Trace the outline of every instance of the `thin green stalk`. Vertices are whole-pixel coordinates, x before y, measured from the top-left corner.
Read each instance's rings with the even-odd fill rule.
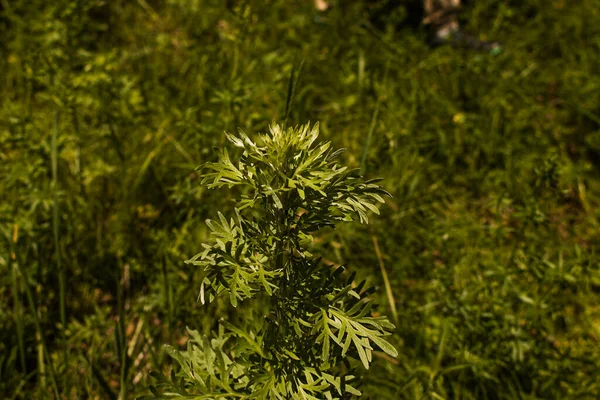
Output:
[[[125,400],[127,397],[127,382],[126,378],[127,374],[127,356],[125,338],[125,317],[121,283],[120,283],[120,273],[116,278],[117,299],[118,317],[119,319],[116,328],[117,354],[119,358],[120,366],[120,381],[119,400]]]
[[[361,157],[360,168],[361,174],[364,174],[366,171],[366,162],[368,151],[370,147],[372,137],[378,117],[380,106],[380,102],[378,98],[372,117],[369,129]]]
[[[78,142],[76,150],[76,168],[77,174],[80,184],[80,190],[83,194],[85,190],[85,186],[83,182],[82,175],[83,165],[82,167],[81,152],[81,147],[82,139],[81,130],[78,113],[77,114],[77,109],[73,106],[71,110],[73,122],[73,126]]]
[[[22,307],[21,303],[20,294],[21,291],[18,282],[18,272],[17,267],[13,265],[13,261],[15,258],[13,243],[16,243],[18,236],[18,225],[16,223],[13,229],[13,236],[12,240],[9,261],[9,265],[12,275],[12,282],[14,297],[14,304],[13,308],[16,327],[21,367],[24,374],[27,374],[24,345],[24,328]]]
[[[18,282],[17,273],[17,269],[11,264],[13,292],[15,297],[14,301],[14,305],[13,309],[16,327],[19,352],[21,366],[23,373],[27,373],[25,358],[24,342],[23,335],[24,327],[23,320],[23,315],[21,307],[21,303],[19,293],[20,292]]]
[[[363,93],[364,89],[365,79],[365,71],[366,59],[364,50],[361,48],[359,52],[358,59],[358,73],[357,71],[358,79],[358,86],[359,98],[362,98]]]
[[[370,125],[369,129],[363,150],[361,157],[360,168],[361,174],[364,174],[366,171],[366,161],[372,138],[375,128],[381,104],[381,96],[379,96],[377,100],[373,115],[372,116]],[[388,58],[385,69],[383,81],[383,85],[387,84],[387,79],[389,71],[389,67],[390,63]]]
[[[374,234],[372,238],[379,264],[386,291],[392,314],[394,318],[394,322],[398,325],[398,315],[396,307],[395,300],[387,272],[384,264],[382,255],[379,246],[377,238]]]
[[[163,256],[162,268],[163,278],[164,286],[163,284],[164,296],[164,303],[166,307],[167,313],[167,323],[170,327],[174,320],[173,299],[172,293],[172,289],[168,278],[167,263],[166,258],[167,257]]]
[[[54,128],[52,134],[51,154],[52,172],[53,209],[53,231],[55,250],[56,263],[59,276],[59,300],[61,327],[61,335],[63,351],[64,365],[68,366],[68,357],[66,331],[66,307],[65,303],[66,297],[66,280],[65,271],[61,262],[61,257],[59,237],[59,215],[58,192],[57,161],[58,155],[57,146],[57,142],[60,118],[60,114],[57,110],[55,114]]]
[[[46,341],[37,312],[33,293],[29,284],[29,279],[27,271],[24,267],[19,252],[15,249],[14,253],[16,258],[18,268],[20,273],[23,278],[23,287],[34,317],[34,322],[37,336],[42,348],[42,361],[44,356],[50,368],[51,380],[54,394],[56,399],[60,399],[58,388],[55,370],[52,360],[50,357]],[[41,372],[42,370],[43,372],[44,364],[39,366]]]
[[[45,347],[42,340],[42,336],[39,331],[37,331],[35,336],[37,345],[38,368],[39,386],[39,394],[41,398],[46,392],[47,385],[46,380],[45,350],[46,351]],[[36,317],[40,318],[36,309]]]

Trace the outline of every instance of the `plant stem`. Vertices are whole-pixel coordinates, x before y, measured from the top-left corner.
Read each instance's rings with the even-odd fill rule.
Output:
[[[23,284],[28,302],[34,316],[34,322],[36,330],[36,338],[38,342],[38,359],[40,362],[39,368],[40,376],[40,383],[45,382],[45,366],[44,357],[47,361],[50,368],[51,380],[54,393],[56,400],[60,399],[54,366],[52,360],[49,355],[47,344],[43,333],[32,290],[29,284],[29,278],[27,272],[22,263],[19,252],[15,250],[15,255],[19,271],[23,278]]]
[[[119,350],[118,354],[120,365],[120,381],[119,400],[125,400],[127,397],[127,356],[125,334],[125,320],[124,305],[122,293],[122,287],[119,274],[116,278],[118,317],[119,320],[116,328],[117,330],[117,347]]]
[[[16,257],[14,251],[14,245],[18,239],[18,225],[14,223],[13,230],[13,236],[11,246],[9,261],[9,265],[12,275],[12,282],[14,297],[14,315],[16,327],[22,373],[27,374],[24,345],[24,328],[22,307],[21,303],[20,294],[21,291],[19,287],[18,276],[17,277],[18,272],[17,268],[13,263]]]
[[[65,272],[61,261],[61,257],[59,237],[59,214],[58,191],[57,162],[58,157],[57,142],[60,118],[60,114],[58,110],[55,112],[54,128],[52,132],[51,153],[52,175],[53,207],[53,231],[55,251],[56,263],[59,276],[59,299],[61,330],[61,337],[62,341],[64,365],[69,366],[68,357],[66,331],[66,307],[65,303],[66,297],[66,282]]]
[[[360,168],[361,175],[366,172],[366,163],[368,152],[371,142],[372,136],[374,132],[377,121],[381,103],[381,96],[379,96],[377,100],[370,124],[369,130],[367,136],[361,157]],[[384,88],[386,84],[389,71],[389,65],[390,63],[388,59],[386,66],[384,74],[383,82]]]
[[[387,272],[384,264],[383,259],[378,243],[377,237],[373,234],[372,238],[379,264],[381,272],[384,282],[388,299],[394,319],[396,326],[398,323],[398,315],[392,290]]]

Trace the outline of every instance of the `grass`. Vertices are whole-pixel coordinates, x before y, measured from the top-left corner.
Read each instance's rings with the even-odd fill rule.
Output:
[[[399,320],[392,341],[401,353],[395,361],[378,357],[361,384],[365,399],[599,398],[600,280],[600,178],[600,8],[596,1],[563,2],[481,0],[466,3],[462,24],[466,31],[504,42],[504,52],[495,56],[446,47],[428,48],[424,28],[416,26],[418,2],[344,2],[326,13],[318,13],[310,3],[182,0],[117,2],[61,0],[50,2],[0,1],[0,229],[0,307],[0,398],[132,398],[146,392],[150,369],[168,373],[170,366],[161,349],[162,344],[186,345],[186,327],[209,331],[227,307],[202,308],[197,302],[199,272],[182,263],[208,235],[203,219],[232,205],[230,196],[200,188],[194,168],[212,157],[211,147],[224,145],[223,131],[263,132],[272,120],[295,124],[320,121],[323,138],[348,149],[344,162],[363,169],[367,177],[382,177],[393,198],[367,229],[341,228],[318,237],[315,245],[333,264],[347,264],[387,290],[380,290],[380,310]]]

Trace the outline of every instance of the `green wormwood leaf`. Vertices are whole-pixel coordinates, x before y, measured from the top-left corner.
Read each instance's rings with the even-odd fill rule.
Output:
[[[385,339],[395,327],[385,317],[373,315],[372,288],[365,288],[365,281],[355,284],[354,275],[344,279],[345,267],[331,268],[309,252],[314,233],[343,221],[368,222],[369,212],[379,213],[378,207],[389,194],[376,183],[380,180],[364,181],[358,171],[339,166],[337,161],[344,149],[333,150],[329,142],[318,143],[318,124],[286,129],[274,123],[268,133],[254,140],[241,130],[237,135],[225,134],[235,149],[233,158],[225,148],[217,152],[218,161],[201,165],[202,183],[210,188],[239,187],[235,217],[229,219],[219,212],[218,219],[205,221],[211,232],[212,241],[203,245],[204,250],[186,262],[200,269],[202,274],[199,299],[205,305],[224,294],[242,312],[220,321],[217,331],[206,337],[193,330],[188,331],[190,338],[186,352],[167,347],[167,351],[182,369],[170,381],[161,377],[152,389],[155,397],[279,399],[339,399],[348,395],[360,396],[360,391],[353,385],[359,379],[341,369],[341,363],[348,357],[358,360],[369,369],[375,347],[392,357],[397,357],[397,350]],[[252,305],[244,303],[253,298]]]

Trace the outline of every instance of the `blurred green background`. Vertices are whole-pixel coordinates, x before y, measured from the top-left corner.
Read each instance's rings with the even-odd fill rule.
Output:
[[[283,121],[291,71],[297,83],[288,123],[320,122],[322,139],[347,149],[343,163],[363,168],[366,178],[384,177],[383,186],[394,196],[368,226],[346,225],[317,237],[315,249],[333,263],[344,264],[379,287],[379,309],[398,325],[391,342],[400,350],[398,359],[377,358],[359,386],[366,399],[599,399],[600,387],[600,3],[596,0],[476,0],[466,2],[460,21],[464,30],[481,38],[503,41],[504,52],[493,55],[449,47],[429,48],[419,1],[339,1],[327,12],[318,12],[311,1],[205,0],[0,0],[0,399],[26,399],[126,399],[146,392],[150,369],[168,372],[172,365],[160,346],[186,344],[185,326],[207,332],[232,309],[225,301],[202,307],[197,301],[199,271],[182,262],[197,253],[208,236],[203,220],[232,208],[232,193],[201,188],[194,167],[213,158],[212,147],[225,145],[224,131],[265,132],[272,121]]]

